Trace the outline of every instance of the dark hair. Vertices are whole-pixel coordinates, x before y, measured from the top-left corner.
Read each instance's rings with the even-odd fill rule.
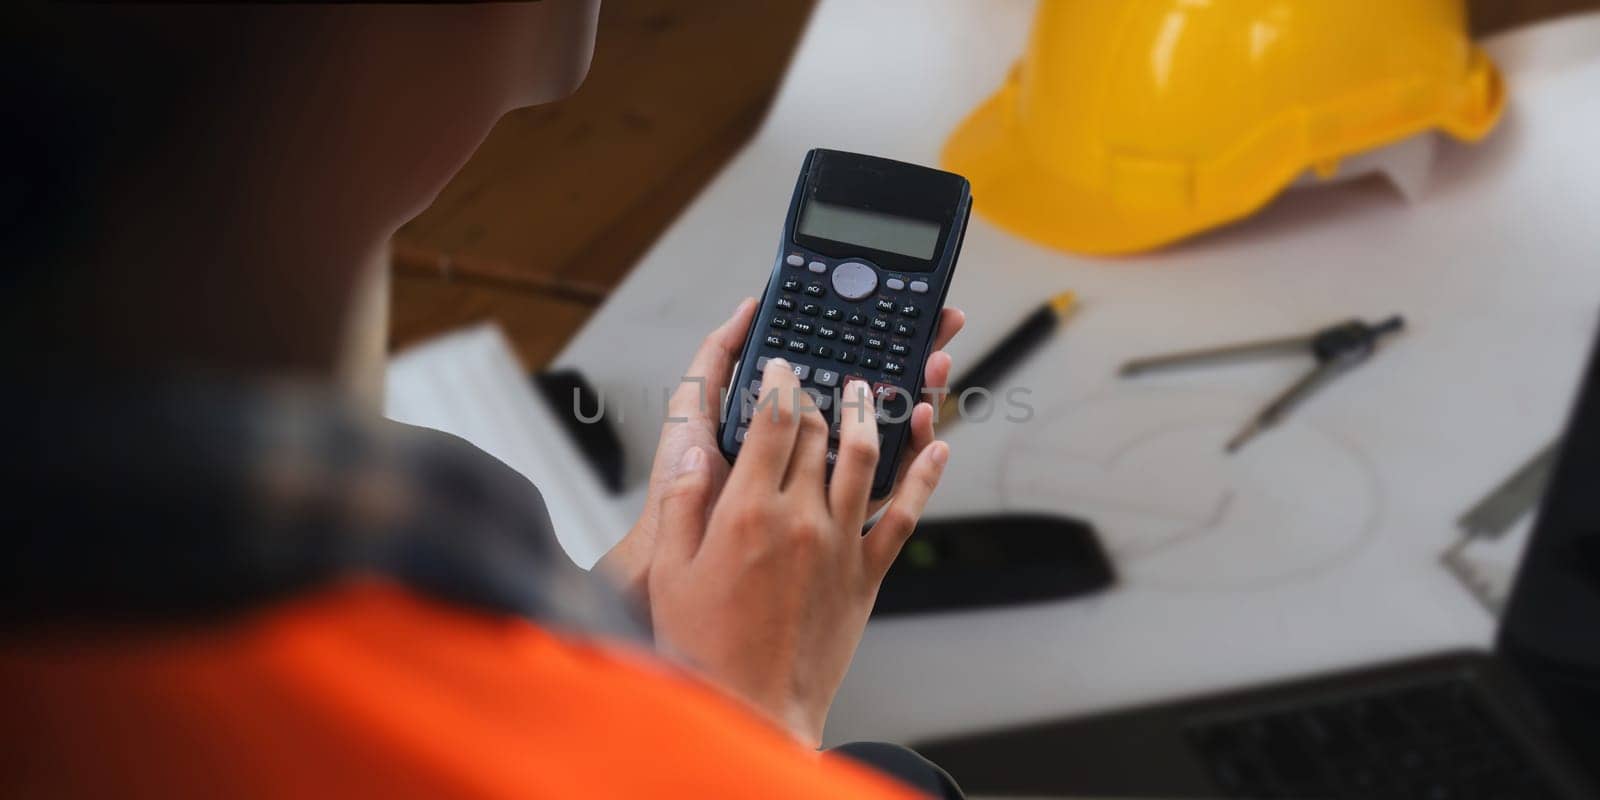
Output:
[[[7,4],[0,17],[0,102],[8,113],[0,129],[0,223],[4,230],[0,290],[14,300],[33,284],[62,280],[73,267],[74,257],[110,224],[104,205],[106,189],[152,154],[180,119],[185,99],[199,80],[192,55],[149,40],[136,9],[105,5],[27,3]]]

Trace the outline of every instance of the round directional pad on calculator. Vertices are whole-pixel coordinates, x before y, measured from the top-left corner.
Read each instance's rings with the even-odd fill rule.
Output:
[[[843,298],[853,301],[860,300],[869,296],[876,290],[878,280],[876,272],[870,267],[858,262],[845,262],[837,266],[832,273],[831,279],[834,290]]]

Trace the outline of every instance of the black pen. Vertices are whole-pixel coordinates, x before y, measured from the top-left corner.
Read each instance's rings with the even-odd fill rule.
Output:
[[[952,420],[958,416],[960,398],[964,392],[976,388],[986,389],[994,385],[1053,333],[1059,323],[1070,316],[1076,305],[1076,295],[1069,290],[1056,295],[1027,317],[958,381],[952,385],[950,392],[940,406],[938,420]]]

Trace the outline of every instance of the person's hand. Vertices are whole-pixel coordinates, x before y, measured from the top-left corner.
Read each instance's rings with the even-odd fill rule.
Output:
[[[707,335],[694,355],[682,381],[670,399],[650,475],[647,496],[642,514],[628,534],[595,564],[638,603],[648,604],[647,580],[649,566],[654,547],[662,497],[686,451],[697,447],[710,455],[713,492],[727,479],[728,467],[717,442],[719,401],[729,382],[756,307],[753,297],[744,299],[728,320]],[[934,351],[927,360],[923,385],[942,390],[947,386],[951,369],[950,356],[942,350],[965,325],[965,315],[958,308],[947,307],[942,310],[935,332]],[[910,436],[903,455],[897,484],[918,454],[933,441],[933,406],[923,401],[912,411]],[[885,498],[870,505],[869,517],[889,500]]]
[[[809,745],[819,745],[826,714],[860,639],[884,574],[913,530],[948,460],[948,445],[930,439],[909,460],[903,480],[878,522],[862,536],[879,450],[870,390],[864,382],[853,379],[842,392],[840,443],[831,482],[825,480],[830,426],[801,389],[787,362],[774,358],[765,369],[755,413],[741,453],[718,495],[718,453],[695,445],[684,452],[662,497],[655,554],[647,581],[656,640],[668,651],[773,718]]]
[[[730,468],[721,456],[718,441],[719,400],[731,380],[737,357],[749,328],[756,303],[752,297],[739,302],[732,316],[705,337],[692,359],[684,377],[668,401],[667,414],[656,449],[643,511],[635,526],[594,565],[610,577],[635,603],[649,604],[646,583],[658,527],[661,498],[685,452],[696,448],[716,456],[709,464],[714,485],[720,487]]]

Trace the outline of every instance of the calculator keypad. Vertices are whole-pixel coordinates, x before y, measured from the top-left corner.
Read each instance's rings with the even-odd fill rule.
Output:
[[[760,390],[760,376],[770,358],[781,357],[790,362],[801,384],[831,420],[832,438],[836,443],[840,428],[838,414],[848,413],[836,395],[848,380],[859,378],[873,386],[881,438],[908,420],[913,398],[909,395],[932,339],[921,320],[934,315],[934,293],[926,276],[913,279],[890,274],[881,275],[862,262],[826,260],[803,253],[787,253],[782,263],[797,270],[784,269],[764,310],[768,330],[760,338],[754,374],[745,376],[744,391],[753,399]],[[741,448],[748,429],[751,402],[739,402],[732,440],[734,452]],[[885,451],[880,454],[880,470],[896,462],[898,453]],[[881,441],[898,442],[898,438],[890,436]],[[836,454],[830,449],[830,466]]]

